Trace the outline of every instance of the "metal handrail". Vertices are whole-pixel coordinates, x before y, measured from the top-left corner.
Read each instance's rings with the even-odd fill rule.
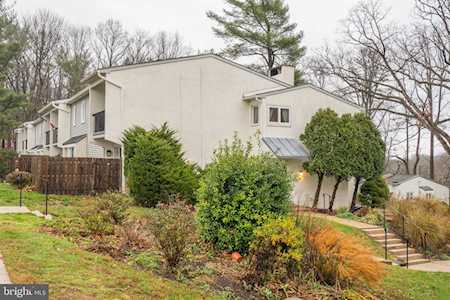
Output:
[[[409,217],[403,214],[398,210],[395,207],[394,209],[391,205],[390,209],[402,217],[402,238],[406,240],[406,266],[408,269],[409,259],[409,255],[408,251],[409,245],[409,239],[407,235],[405,233],[405,220],[408,220],[409,223],[416,227],[419,231],[423,232],[424,240],[423,250],[425,258],[427,258],[427,242],[426,237],[427,239],[427,233],[425,229],[421,227],[417,224]]]

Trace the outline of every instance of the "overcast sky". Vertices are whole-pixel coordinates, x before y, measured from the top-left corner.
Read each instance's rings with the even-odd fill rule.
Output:
[[[186,43],[196,50],[219,49],[223,46],[221,40],[215,37],[211,30],[212,22],[204,15],[208,9],[218,12],[224,7],[224,0],[104,0],[15,0],[17,9],[20,15],[29,14],[38,9],[46,8],[62,16],[71,23],[92,26],[108,18],[120,19],[129,31],[140,28],[154,32],[159,30],[178,31],[183,37]],[[340,20],[344,19],[351,7],[359,1],[356,0],[286,0],[290,7],[291,19],[298,24],[300,29],[304,31],[304,45],[310,48],[318,47],[326,40],[333,40],[338,29]],[[385,0],[385,4],[392,8],[392,16],[399,21],[407,20],[413,7],[414,0]]]

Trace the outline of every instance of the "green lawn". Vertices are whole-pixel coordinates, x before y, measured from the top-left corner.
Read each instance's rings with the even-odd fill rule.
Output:
[[[0,216],[0,251],[3,255],[11,280],[16,283],[49,283],[51,299],[191,299],[205,299],[210,298],[205,291],[178,282],[165,279],[154,275],[150,272],[139,271],[126,264],[115,261],[111,258],[85,251],[66,239],[47,234],[39,231],[40,226],[45,220],[29,215],[6,215]]]
[[[49,283],[53,299],[127,299],[204,299],[212,297],[200,288],[161,278],[149,272],[139,271],[124,263],[118,262],[106,256],[96,254],[82,250],[75,244],[66,239],[42,232],[40,228],[45,221],[30,215],[0,215],[0,251],[4,257],[7,268],[13,281],[23,283]],[[388,265],[385,279],[379,293],[383,293],[385,299],[450,299],[450,273],[431,273],[408,270],[398,267]],[[75,215],[77,207],[83,207],[93,201],[90,197],[50,196],[50,213],[61,217]],[[348,226],[332,222],[333,226],[342,232],[352,235],[372,249],[376,255],[382,255],[383,249],[359,230]],[[19,193],[7,185],[0,183],[0,206],[16,205]],[[37,193],[24,193],[25,203],[29,208],[43,211],[45,197]],[[133,216],[143,216],[149,211],[138,207],[130,209]]]

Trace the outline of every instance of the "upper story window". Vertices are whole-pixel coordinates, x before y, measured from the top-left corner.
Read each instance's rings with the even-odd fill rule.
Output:
[[[259,106],[257,105],[252,105],[251,108],[251,124],[254,125],[260,124],[259,123]]]
[[[290,109],[286,107],[277,107],[271,106],[273,107],[269,107],[268,116],[270,125],[283,125],[285,126],[290,125]]]
[[[85,123],[86,121],[86,101],[84,100],[80,102],[80,120],[81,124]]]
[[[76,119],[77,109],[77,105],[75,104],[73,105],[72,106],[72,125],[75,126],[76,126]]]

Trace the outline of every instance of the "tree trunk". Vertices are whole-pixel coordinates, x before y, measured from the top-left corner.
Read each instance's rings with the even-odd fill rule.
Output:
[[[356,177],[355,185],[353,193],[352,200],[350,208],[350,212],[351,211],[355,208],[356,204],[356,202],[359,186],[362,179],[361,177]]]
[[[420,151],[421,133],[421,127],[418,127],[417,142],[416,146],[415,161],[413,169],[413,175],[418,175],[418,167],[420,160]]]
[[[435,179],[434,162],[434,134],[432,133],[430,133],[430,179],[434,180]]]
[[[337,191],[340,184],[342,180],[341,176],[336,178],[336,183],[335,183],[331,199],[329,205],[329,211],[332,212],[333,210],[334,203]]]
[[[313,208],[317,208],[317,207],[319,200],[321,188],[324,176],[324,174],[322,173],[318,173],[318,184],[316,190],[313,204]]]
[[[409,133],[409,119],[407,116],[406,121],[406,150],[405,165],[406,170],[405,171],[408,176],[410,174],[409,165],[409,147],[410,143],[409,138],[410,140]]]

